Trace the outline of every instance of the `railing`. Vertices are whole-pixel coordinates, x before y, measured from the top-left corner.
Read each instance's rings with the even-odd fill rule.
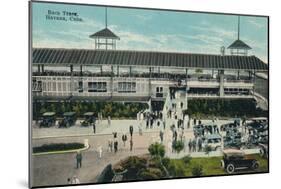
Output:
[[[84,72],[83,72],[82,76],[80,72],[73,72],[73,75],[69,72],[60,72],[48,71],[46,72],[35,72],[34,71],[33,76],[56,76],[61,77],[59,76],[66,77],[71,77],[69,76],[78,77],[109,77],[126,78],[144,78],[148,79],[150,78],[155,81],[165,81],[167,80],[177,82],[179,81],[184,82],[195,82],[207,82],[218,83],[220,79],[216,78],[191,78],[190,75],[186,78],[186,75],[168,74],[140,74],[130,74],[116,75],[112,75],[112,73],[104,72],[106,73],[92,73]],[[226,83],[253,83],[253,82],[250,78],[249,80],[243,79],[229,79],[225,78],[224,81]]]

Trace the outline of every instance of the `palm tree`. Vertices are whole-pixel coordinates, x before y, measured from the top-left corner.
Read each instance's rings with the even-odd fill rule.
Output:
[[[150,145],[148,149],[149,153],[150,153],[151,157],[158,158],[161,166],[163,169],[165,173],[167,178],[171,177],[170,176],[170,175],[167,169],[164,165],[162,159],[164,158],[165,154],[165,149],[164,145],[157,142],[155,143]]]

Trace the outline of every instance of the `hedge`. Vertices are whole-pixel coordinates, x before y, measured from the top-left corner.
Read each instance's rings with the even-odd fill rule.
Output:
[[[58,151],[73,150],[80,149],[85,147],[85,145],[81,143],[55,143],[51,144],[45,144],[41,146],[37,147],[33,147],[33,153],[37,153],[50,152]]]

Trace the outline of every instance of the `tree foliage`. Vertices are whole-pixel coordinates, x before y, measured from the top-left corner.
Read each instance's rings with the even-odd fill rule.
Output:
[[[164,145],[157,142],[155,143],[150,145],[148,149],[149,152],[152,157],[159,157],[163,158],[165,155],[165,149]]]
[[[184,164],[188,165],[190,163],[191,159],[192,159],[190,155],[186,155],[188,156],[184,156],[182,159],[184,163]]]
[[[256,106],[256,102],[254,100],[246,99],[192,99],[188,101],[188,110],[185,112],[193,117],[214,117],[212,116],[221,117],[233,117],[237,116],[240,117],[245,116],[249,117],[260,116],[266,116],[267,112],[257,108]]]
[[[46,102],[34,101],[33,104],[33,115],[34,119],[38,119],[43,113],[48,111],[55,112],[57,117],[62,117],[62,116],[64,112],[75,111],[78,117],[83,117],[83,114],[87,112],[93,112],[97,115],[98,113],[102,113],[104,117],[108,117],[109,116],[112,118],[135,118],[138,112],[142,110],[148,109],[148,105],[143,103],[132,103],[110,102],[100,102],[78,101],[72,101],[50,102]]]
[[[173,146],[174,150],[178,153],[184,149],[184,142],[182,141],[175,141],[173,144]]]

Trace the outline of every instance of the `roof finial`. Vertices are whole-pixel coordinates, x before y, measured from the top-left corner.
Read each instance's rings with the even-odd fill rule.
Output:
[[[107,29],[107,7],[105,7],[105,26]]]
[[[238,41],[240,38],[240,16],[238,16]]]

